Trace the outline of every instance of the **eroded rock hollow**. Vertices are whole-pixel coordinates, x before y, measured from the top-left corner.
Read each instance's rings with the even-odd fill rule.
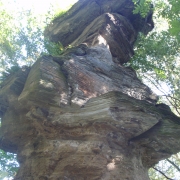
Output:
[[[133,45],[139,31],[146,33],[154,27],[149,14],[145,19],[132,13],[133,3],[129,0],[81,0],[63,16],[53,21],[45,31],[45,35],[55,42],[59,41],[65,46],[72,45],[59,57],[47,56],[41,56],[31,68],[25,67],[9,77],[2,85],[0,92],[0,114],[2,118],[2,125],[0,131],[0,148],[10,152],[17,153],[20,168],[14,180],[139,180],[148,180],[148,169],[160,160],[180,151],[180,141],[178,137],[180,132],[180,119],[171,112],[167,105],[156,105],[158,98],[151,90],[138,79],[135,72],[132,68],[123,66],[133,54]]]

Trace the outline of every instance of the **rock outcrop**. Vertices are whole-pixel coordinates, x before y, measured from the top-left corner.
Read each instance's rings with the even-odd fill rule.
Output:
[[[144,29],[135,25],[133,19],[138,20],[137,15],[132,15],[133,3],[128,0],[97,1],[93,0],[81,0],[63,17],[56,19],[45,32],[53,41],[60,41],[65,45],[71,44],[73,48],[67,48],[63,54],[57,57],[49,56],[41,56],[30,69],[25,67],[8,78],[2,85],[0,92],[0,114],[2,118],[2,125],[0,129],[0,148],[17,154],[20,168],[14,180],[47,180],[134,180],[148,180],[148,169],[160,160],[180,151],[180,142],[179,138],[180,128],[180,118],[176,117],[165,104],[156,105],[158,98],[151,90],[138,79],[133,68],[121,66],[128,61],[133,52],[133,44],[136,38],[138,31]],[[143,25],[141,17],[138,24]],[[82,16],[82,22],[77,20]],[[72,33],[69,32],[72,27]]]
[[[143,18],[139,15],[133,15],[134,3],[130,0],[88,0],[81,0],[73,6],[66,14],[61,17],[56,19],[47,27],[45,31],[45,35],[52,41],[57,42],[61,42],[63,46],[76,46],[82,43],[84,43],[90,47],[95,45],[104,43],[108,46],[111,52],[114,61],[118,63],[122,64],[128,61],[133,54],[133,45],[136,39],[138,31],[140,31],[146,34],[151,30],[154,26],[152,19],[152,12],[149,13],[146,18]]]

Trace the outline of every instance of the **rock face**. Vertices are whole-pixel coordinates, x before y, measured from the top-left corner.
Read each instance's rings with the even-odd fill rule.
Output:
[[[138,79],[134,70],[129,67],[122,66],[133,53],[133,44],[140,29],[134,25],[132,19],[138,18],[131,13],[133,7],[131,1],[123,0],[102,1],[80,0],[64,17],[55,20],[45,32],[54,40],[60,41],[66,45],[70,43],[74,46],[68,49],[59,57],[41,56],[30,69],[25,67],[8,78],[2,85],[0,92],[0,114],[2,118],[2,125],[0,129],[0,148],[18,154],[18,160],[20,164],[20,168],[16,176],[15,180],[94,180],[148,180],[148,169],[160,160],[180,151],[180,142],[179,138],[180,128],[180,119],[176,116],[163,104],[156,105],[158,97],[145,85]],[[72,21],[83,14],[86,22]],[[71,26],[74,33],[68,35]],[[73,22],[70,27],[66,28],[69,22]]]
[[[140,15],[135,15],[131,12],[133,12],[134,6],[131,0],[88,0],[81,0],[71,8],[63,17],[55,19],[50,26],[46,28],[45,35],[52,41],[56,42],[60,41],[64,46],[72,45],[70,46],[76,46],[82,43],[84,43],[89,46],[93,46],[95,45],[104,43],[108,46],[111,52],[114,61],[122,64],[128,61],[133,54],[133,43],[135,42],[138,32],[141,31],[146,34],[151,30],[154,26],[152,19],[152,12],[147,17],[143,19]]]

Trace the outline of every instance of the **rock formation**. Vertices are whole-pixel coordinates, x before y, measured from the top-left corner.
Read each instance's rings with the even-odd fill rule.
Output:
[[[154,165],[160,160],[180,151],[180,141],[178,137],[180,132],[180,118],[174,115],[166,105],[156,105],[158,98],[151,90],[138,79],[135,72],[132,68],[123,66],[133,54],[133,45],[140,30],[146,33],[154,26],[147,21],[153,22],[148,17],[144,19],[132,13],[133,3],[129,0],[81,0],[63,16],[53,21],[45,31],[45,35],[55,42],[59,41],[65,46],[72,45],[59,57],[48,56],[41,56],[31,68],[24,67],[5,81],[0,90],[0,114],[2,118],[2,125],[0,131],[0,148],[10,152],[17,153],[20,168],[14,180],[139,180],[148,180],[148,169]]]

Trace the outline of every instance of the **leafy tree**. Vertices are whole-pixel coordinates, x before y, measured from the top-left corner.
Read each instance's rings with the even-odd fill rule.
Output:
[[[179,55],[180,51],[180,40],[179,36],[180,30],[180,26],[176,25],[180,22],[180,18],[179,7],[179,1],[169,0],[166,4],[163,0],[158,0],[154,5],[154,19],[156,24],[156,28],[150,33],[146,37],[140,33],[138,39],[135,45],[135,55],[132,59],[130,65],[136,70],[139,75],[146,83],[150,83],[150,86],[159,91],[161,95],[161,101],[166,101],[179,116],[180,114],[180,95],[179,91],[180,85],[179,77],[180,67]],[[157,25],[163,21],[163,24]]]
[[[151,7],[151,5],[152,1],[150,0],[132,0],[135,6],[135,8],[133,12],[135,14],[139,14],[137,13],[141,14],[142,17],[146,17],[147,13],[150,11]]]
[[[180,49],[180,1],[174,0],[162,1],[164,0],[157,0],[153,1],[154,11],[154,16],[155,26],[154,30],[146,36],[140,33],[137,41],[135,45],[135,55],[132,59],[129,65],[130,65],[135,69],[139,76],[144,82],[146,84],[160,94],[160,98],[159,102],[167,103],[175,113],[180,117],[180,91],[179,93],[180,85],[179,75],[180,73],[180,58],[179,60]],[[179,165],[179,154],[173,156],[169,159],[162,161],[157,165],[150,170],[150,176],[152,180],[159,179],[157,180],[171,179],[175,178],[175,174],[180,173]],[[141,13],[143,17],[143,15],[147,12],[149,5],[149,0],[141,0],[139,1],[133,1],[137,4],[134,13]]]
[[[16,155],[11,153],[4,152],[3,150],[0,150],[0,163],[1,161],[0,166],[0,179],[3,179],[5,177],[13,177],[16,173],[16,172],[18,169],[19,165],[16,160]]]
[[[6,78],[10,72],[11,72],[16,68],[12,68],[12,66],[16,66],[16,67],[24,65],[31,66],[35,61],[41,54],[49,54],[56,55],[60,54],[63,48],[60,42],[56,44],[51,42],[47,39],[44,39],[44,34],[43,36],[44,29],[51,21],[53,19],[64,14],[68,9],[57,11],[56,7],[51,5],[47,13],[46,14],[38,15],[31,9],[30,10],[18,9],[16,4],[13,5],[17,8],[12,9],[14,10],[9,11],[5,5],[2,0],[0,2],[0,10],[1,8],[0,15],[1,18],[0,23],[0,34],[1,32],[0,41],[0,75],[1,79]]]

